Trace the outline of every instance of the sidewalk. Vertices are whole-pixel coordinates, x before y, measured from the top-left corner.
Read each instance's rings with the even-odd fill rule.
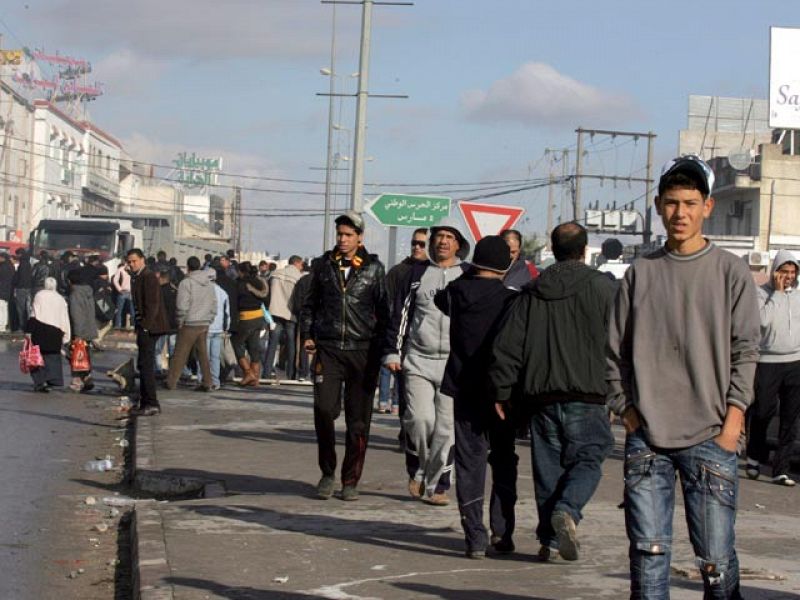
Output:
[[[620,450],[606,462],[604,479],[581,524],[582,560],[573,564],[561,560],[545,564],[533,561],[538,545],[533,534],[535,519],[528,443],[519,444],[520,472],[515,555],[478,561],[463,558],[463,540],[456,503],[439,509],[408,498],[402,455],[397,452],[397,417],[375,414],[359,502],[315,499],[314,492],[318,477],[310,388],[284,385],[253,390],[226,390],[209,394],[159,391],[164,413],[156,418],[138,418],[135,453],[137,485],[158,493],[192,492],[206,497],[138,506],[135,520],[137,584],[143,599],[297,599],[315,597],[344,600],[427,598],[462,600],[542,598],[624,598],[628,592],[627,542],[622,511],[617,508],[622,492]],[[746,480],[742,482],[737,534],[746,599],[800,599],[800,505],[797,490]],[[680,509],[676,509],[672,598],[699,598],[702,594]]]

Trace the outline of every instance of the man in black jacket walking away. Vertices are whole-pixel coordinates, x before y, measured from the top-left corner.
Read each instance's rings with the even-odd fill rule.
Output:
[[[375,255],[368,254],[362,244],[364,227],[363,219],[355,212],[349,211],[335,219],[337,246],[312,264],[310,288],[303,309],[301,328],[306,350],[316,352],[314,368],[314,416],[318,447],[318,460],[322,475],[317,487],[317,496],[327,500],[333,493],[336,464],[334,421],[340,413],[343,386],[346,427],[345,457],[342,465],[342,500],[358,500],[357,484],[361,476],[367,447],[373,400],[380,364],[380,351],[388,320],[384,267]]]
[[[471,269],[435,295],[434,303],[450,320],[450,351],[441,388],[442,392],[454,398],[456,491],[466,543],[466,557],[482,559],[490,542],[483,521],[484,490],[487,459],[492,468],[492,484],[490,506],[491,543],[497,553],[508,553],[514,550],[512,538],[515,524],[514,508],[516,501],[517,457],[514,450],[514,429],[509,420],[500,420],[489,397],[486,382],[486,376],[492,343],[502,316],[516,293],[504,286],[503,277],[512,263],[509,245],[499,236],[488,236],[481,239],[476,246]]]
[[[614,446],[606,406],[605,351],[609,310],[615,295],[615,285],[603,274],[585,265],[583,261],[587,244],[587,231],[575,222],[562,224],[553,230],[551,237],[556,263],[542,273],[532,286],[526,287],[512,307],[495,341],[489,375],[498,413],[502,415],[514,389],[520,384],[525,409],[531,410],[531,446],[535,493],[539,520],[537,536],[541,544],[539,558],[546,561],[556,548],[565,560],[578,560],[579,550],[576,528],[582,517],[581,511],[595,491],[601,477],[601,465]]]

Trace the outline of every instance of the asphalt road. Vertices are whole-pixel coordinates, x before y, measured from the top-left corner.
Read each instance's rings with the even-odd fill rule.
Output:
[[[0,341],[0,469],[3,479],[0,489],[0,598],[7,599],[83,597],[114,598],[114,567],[107,564],[116,556],[116,524],[109,522],[109,532],[104,536],[91,533],[92,523],[104,517],[85,503],[86,496],[112,493],[120,478],[120,472],[93,474],[80,470],[86,461],[109,453],[119,458],[121,453],[117,440],[122,434],[113,409],[116,399],[113,386],[99,378],[102,384],[96,393],[82,395],[66,392],[43,394],[32,393],[31,378],[19,372],[17,361],[19,345],[6,338]],[[122,359],[121,355],[108,352],[95,356],[97,366],[104,367]],[[91,578],[96,584],[88,595],[80,590]],[[82,569],[81,582],[71,580],[68,573]]]

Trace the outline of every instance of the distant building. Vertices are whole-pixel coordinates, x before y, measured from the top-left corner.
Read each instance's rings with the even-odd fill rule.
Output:
[[[769,253],[782,248],[800,250],[800,211],[796,209],[800,194],[800,146],[792,149],[790,132],[785,135],[768,127],[768,102],[762,99],[717,97],[691,95],[689,99],[688,128],[680,132],[679,154],[695,153],[708,161],[716,176],[714,194],[716,206],[704,229],[707,236],[721,246],[746,258],[753,268],[762,269],[769,263]]]
[[[4,82],[0,82],[0,104],[3,108],[0,115],[0,170],[3,174],[0,178],[0,240],[21,242],[25,240],[30,229],[33,197],[37,187],[31,179],[32,162],[36,153],[44,152],[42,148],[36,148],[30,137],[33,120],[33,108],[26,98],[18,93]]]
[[[768,125],[768,108],[766,99],[738,98],[690,95],[688,102],[687,129],[681,130],[679,137],[679,154],[696,154],[706,161],[716,157],[727,157],[732,154],[754,153],[760,144],[771,142],[772,132]]]

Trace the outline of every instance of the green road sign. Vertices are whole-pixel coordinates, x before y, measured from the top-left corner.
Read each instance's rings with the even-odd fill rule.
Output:
[[[443,218],[450,214],[451,198],[443,197],[396,194],[382,194],[373,201],[368,208],[371,214],[382,224],[388,226],[423,227],[429,227],[435,225]]]

